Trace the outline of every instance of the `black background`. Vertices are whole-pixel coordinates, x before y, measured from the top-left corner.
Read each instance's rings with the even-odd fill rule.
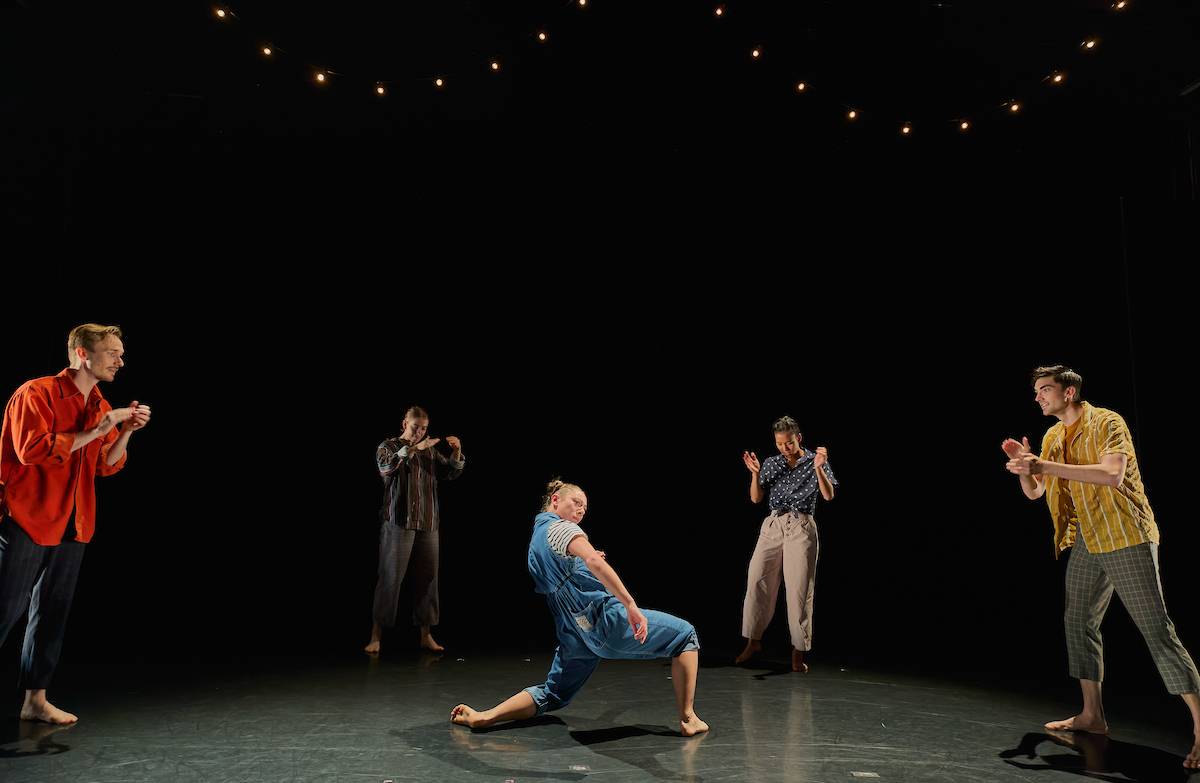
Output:
[[[971,9],[910,3],[883,20],[856,6],[809,5],[785,14],[757,4],[719,29],[703,7],[562,6],[299,10],[263,2],[240,10],[239,28],[218,26],[207,6],[81,10],[29,2],[2,11],[14,78],[4,84],[6,223],[38,244],[12,247],[8,265],[41,275],[36,284],[5,277],[3,389],[62,368],[68,329],[86,320],[123,326],[129,365],[104,392],[115,405],[136,398],[154,406],[153,424],[134,438],[127,470],[101,483],[98,531],[84,564],[63,669],[99,660],[184,660],[356,652],[369,631],[381,489],[372,456],[414,402],[431,412],[431,435],[460,435],[469,461],[462,479],[443,487],[441,640],[453,648],[550,649],[553,630],[522,566],[530,526],[545,481],[560,474],[589,492],[588,530],[642,604],[691,618],[714,657],[737,649],[745,573],[763,510],[748,503],[742,449],[772,454],[771,421],[786,413],[800,420],[806,446],[827,445],[842,488],[816,511],[822,539],[813,660],[1065,679],[1061,618],[1063,565],[1052,558],[1050,516],[1003,470],[1002,438],[1044,433],[1027,378],[1033,365],[1066,362],[1084,374],[1086,398],[1126,416],[1163,535],[1163,586],[1184,642],[1196,648],[1200,616],[1187,560],[1198,544],[1191,506],[1193,208],[1156,199],[1194,195],[1187,139],[1195,136],[1195,104],[1180,95],[1197,63],[1180,40],[1191,10],[1159,5],[1116,22],[1101,3]],[[1115,601],[1106,635],[1111,684],[1132,693],[1161,687],[1136,631]],[[1037,83],[1044,63],[1072,59],[1079,29],[1107,30],[1105,55],[1072,72],[1071,91],[1051,99]],[[317,91],[301,66],[316,62],[358,75]],[[277,37],[295,42],[286,61],[262,64],[250,44]],[[1034,96],[1020,121],[981,111],[1020,91]],[[802,109],[788,88],[797,72],[827,87]],[[970,138],[925,128],[968,113],[981,123]],[[771,61],[748,64],[740,42],[768,38]],[[913,118],[921,132],[903,141],[884,117]],[[767,634],[769,650],[787,651],[782,612]],[[493,82],[472,70],[494,55],[507,65]],[[537,48],[527,33],[553,23],[554,48]],[[848,128],[841,107],[862,100],[864,123]],[[374,78],[395,80],[387,103],[370,97]],[[444,94],[433,95],[429,75],[460,74]],[[17,633],[0,654],[16,670]]]

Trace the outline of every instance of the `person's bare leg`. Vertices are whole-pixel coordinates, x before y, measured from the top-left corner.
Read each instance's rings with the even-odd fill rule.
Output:
[[[381,641],[382,629],[380,624],[376,622],[373,625],[369,644],[363,649],[366,653],[374,655],[379,653],[381,649]]]
[[[754,657],[762,649],[761,640],[748,638],[746,645],[741,653],[736,657],[735,662],[736,666],[742,664]]]
[[[451,711],[450,719],[453,723],[473,728],[483,728],[504,720],[524,720],[536,716],[536,705],[531,695],[525,691],[521,691],[489,710],[478,711],[465,704],[456,705]]]
[[[710,727],[696,715],[694,709],[694,697],[698,673],[698,651],[690,650],[672,659],[672,680],[678,707],[681,733],[685,736],[691,736],[708,731]]]
[[[26,690],[24,702],[20,714],[22,720],[38,721],[58,725],[69,725],[78,721],[77,716],[59,709],[47,701],[45,689]]]
[[[434,652],[443,652],[445,648],[434,640],[431,634],[430,626],[424,624],[421,628],[420,646],[424,649]]]
[[[1180,694],[1189,709],[1193,720],[1194,740],[1192,748],[1183,762],[1183,766],[1190,769],[1200,768],[1200,694],[1194,692]]]
[[[1061,731],[1080,731],[1101,734],[1108,734],[1108,729],[1103,710],[1101,691],[1101,683],[1097,681],[1081,679],[1080,684],[1083,697],[1083,710],[1079,715],[1063,720],[1049,722],[1044,724],[1046,729]]]

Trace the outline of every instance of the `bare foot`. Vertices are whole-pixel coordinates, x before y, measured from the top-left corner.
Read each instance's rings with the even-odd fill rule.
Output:
[[[43,702],[38,705],[33,705],[27,702],[22,708],[20,715],[21,720],[37,721],[57,725],[71,725],[78,721],[77,716],[59,709],[48,702]]]
[[[433,652],[443,652],[445,648],[434,640],[431,634],[423,634],[420,643],[421,648]]]
[[[735,664],[739,665],[744,663],[751,659],[754,655],[761,651],[762,648],[760,640],[748,639],[745,647],[741,653],[735,658]]]
[[[381,647],[381,642],[377,639],[372,639],[364,649],[364,652],[371,655],[376,655],[380,653]]]
[[[1109,730],[1106,722],[1102,719],[1080,715],[1068,719],[1049,722],[1043,725],[1047,730],[1056,731],[1078,731],[1099,734],[1108,734]]]
[[[700,719],[694,712],[690,715],[680,719],[680,729],[683,736],[688,737],[703,733],[709,730],[708,724]]]
[[[806,673],[810,670],[804,659],[805,653],[794,648],[792,649],[792,672]]]
[[[450,716],[450,721],[456,724],[467,726],[471,728],[479,728],[490,725],[491,721],[487,720],[480,712],[475,710],[466,704],[459,704],[452,709]]]
[[[1184,767],[1190,769],[1200,769],[1200,734],[1195,735],[1194,743],[1189,753],[1183,763]]]

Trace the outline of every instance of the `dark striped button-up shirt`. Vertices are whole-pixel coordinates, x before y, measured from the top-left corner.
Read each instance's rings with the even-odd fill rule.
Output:
[[[380,514],[380,521],[413,530],[436,531],[439,526],[437,483],[442,480],[452,480],[461,475],[466,460],[461,454],[456,462],[433,447],[418,451],[408,440],[401,437],[386,439],[377,449],[377,466],[385,486],[384,500]]]

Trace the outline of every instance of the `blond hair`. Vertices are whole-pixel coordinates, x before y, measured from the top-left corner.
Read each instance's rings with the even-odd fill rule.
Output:
[[[582,493],[582,489],[577,485],[565,482],[560,477],[556,477],[547,484],[543,498],[542,507],[543,511],[549,510],[552,497],[556,494],[561,494],[567,490],[574,490]]]
[[[123,335],[119,326],[108,326],[91,323],[87,323],[74,327],[69,333],[67,342],[68,360],[72,369],[79,369],[83,361],[76,355],[76,349],[82,347],[90,353],[93,349],[95,344],[102,341],[107,337],[111,335],[120,339]]]

